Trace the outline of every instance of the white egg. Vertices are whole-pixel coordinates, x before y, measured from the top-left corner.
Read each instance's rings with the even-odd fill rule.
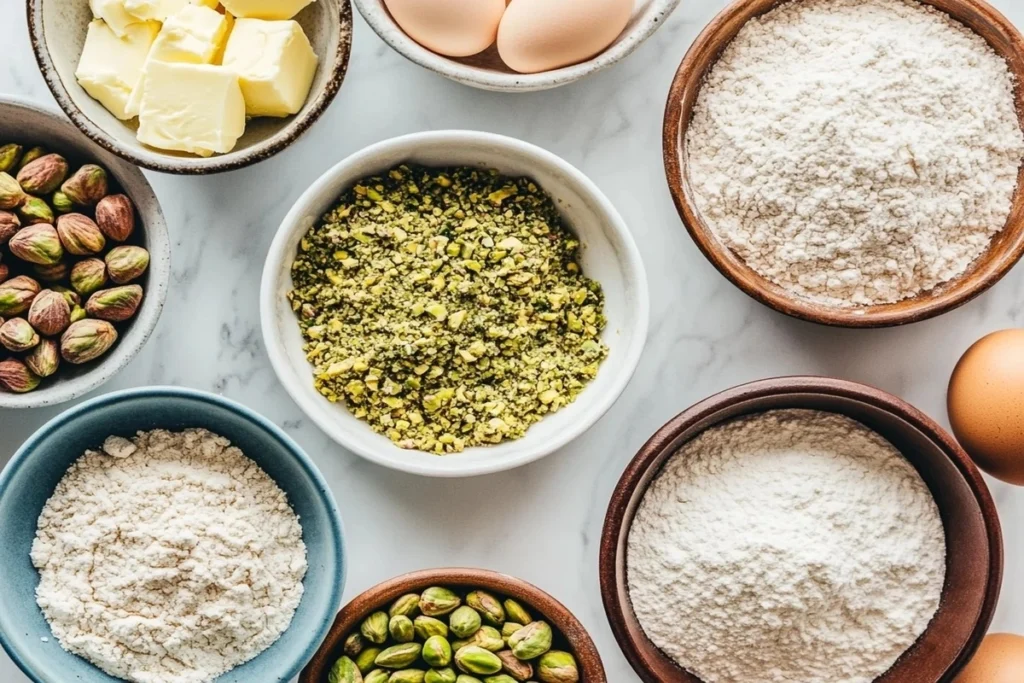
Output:
[[[506,7],[505,0],[385,0],[385,5],[397,23],[409,37],[428,49],[446,56],[463,57],[476,54],[488,48],[495,41],[499,23]]]
[[[584,61],[603,51],[615,41],[627,24],[633,12],[633,0],[512,0],[501,20],[497,38],[497,47],[502,60],[513,70],[523,73],[538,73]]]

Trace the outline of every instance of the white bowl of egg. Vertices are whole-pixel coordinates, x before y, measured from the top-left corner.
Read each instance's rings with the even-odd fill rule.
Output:
[[[361,14],[384,41],[408,59],[432,71],[463,84],[487,90],[507,92],[525,92],[549,89],[570,83],[609,66],[626,57],[665,22],[680,0],[479,0],[353,0]]]

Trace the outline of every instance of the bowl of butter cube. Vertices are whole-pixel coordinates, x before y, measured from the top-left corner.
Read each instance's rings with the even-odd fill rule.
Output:
[[[336,95],[346,72],[351,49],[352,15],[350,0],[28,0],[28,19],[31,42],[43,76],[61,108],[84,133],[107,150],[139,166],[172,174],[208,174],[240,168],[267,159],[291,144],[316,121]]]

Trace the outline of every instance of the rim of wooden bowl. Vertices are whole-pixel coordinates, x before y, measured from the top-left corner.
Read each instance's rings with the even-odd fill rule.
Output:
[[[432,585],[483,588],[521,601],[533,611],[547,619],[555,630],[562,633],[578,663],[581,683],[607,683],[607,678],[600,655],[590,635],[576,617],[563,604],[541,589],[521,579],[495,571],[471,568],[438,568],[417,571],[401,575],[373,586],[348,602],[338,614],[326,638],[300,676],[299,683],[326,683],[328,671],[341,652],[344,639],[365,616],[376,610],[385,609],[396,599],[406,593],[419,592]]]
[[[337,54],[333,64],[322,66],[330,69],[330,76],[322,90],[310,93],[314,103],[307,112],[297,115],[280,131],[262,141],[247,148],[205,158],[197,156],[178,156],[155,149],[146,148],[145,153],[139,153],[118,143],[116,139],[79,109],[68,92],[50,56],[45,40],[42,17],[43,0],[26,0],[26,12],[31,46],[42,76],[58,105],[83,134],[109,152],[140,167],[159,172],[180,175],[201,175],[221,173],[246,167],[273,157],[292,144],[317,122],[335,98],[346,76],[352,48],[353,16],[351,0],[338,0],[339,31],[336,38]]]
[[[734,0],[705,27],[686,54],[676,73],[668,95],[663,124],[663,159],[669,187],[679,215],[696,245],[717,270],[750,297],[775,310],[793,317],[830,326],[872,328],[902,325],[928,319],[962,306],[994,285],[1014,266],[1024,253],[1024,164],[1020,169],[1010,214],[1004,227],[993,239],[990,246],[963,275],[915,297],[894,303],[846,309],[824,305],[795,295],[758,274],[716,237],[697,211],[688,177],[684,143],[696,99],[708,71],[747,20],[767,12],[789,0]],[[920,0],[943,12],[980,35],[1005,59],[1017,82],[1015,93],[1018,120],[1024,124],[1024,37],[1001,13],[983,0]]]
[[[619,547],[627,535],[635,510],[629,511],[632,500],[651,471],[662,466],[662,458],[685,432],[723,410],[752,400],[789,395],[824,395],[857,401],[902,420],[933,442],[946,456],[963,477],[978,503],[987,538],[989,555],[984,597],[976,623],[958,655],[935,683],[948,683],[969,660],[983,639],[996,609],[1003,571],[1003,544],[998,512],[982,475],[959,444],[935,421],[905,401],[880,389],[855,382],[820,376],[792,376],[764,379],[733,387],[702,400],[672,418],[644,444],[626,468],[614,489],[605,518],[599,550],[599,571],[602,599],[609,623],[622,652],[640,678],[647,683],[702,683],[701,679],[679,667],[679,675],[670,682],[659,676],[649,652],[658,649],[643,635],[630,606],[625,581],[625,558],[620,556]],[[877,680],[881,683],[894,683],[891,671]],[[920,639],[908,651],[916,649]]]

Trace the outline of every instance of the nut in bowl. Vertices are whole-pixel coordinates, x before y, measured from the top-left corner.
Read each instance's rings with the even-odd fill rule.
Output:
[[[316,121],[336,95],[345,74],[351,49],[352,17],[349,0],[327,0],[266,3],[250,0],[229,0],[223,5],[213,2],[130,0],[95,0],[91,3],[66,0],[31,0],[27,11],[33,47],[44,77],[59,105],[83,132],[106,149],[140,166],[163,172],[183,174],[214,173],[238,168],[266,159],[288,146]]]
[[[384,466],[431,476],[464,476],[508,469],[547,455],[586,429],[610,407],[629,380],[644,344],[648,317],[647,287],[641,260],[624,223],[602,194],[577,170],[545,151],[509,138],[482,133],[453,131],[410,135],[371,146],[335,166],[298,200],[276,236],[265,265],[261,295],[261,323],[272,364],[289,394],[318,425],[343,446]],[[511,367],[523,368],[514,379],[499,377]],[[512,402],[525,408],[521,415],[506,412]],[[409,342],[397,347],[391,334]],[[430,441],[425,429],[438,429]]]
[[[60,115],[22,100],[0,99],[0,402],[0,408],[35,407],[68,401],[102,384],[133,359],[157,323],[170,277],[169,246],[163,215],[150,186],[139,170],[92,144]]]

